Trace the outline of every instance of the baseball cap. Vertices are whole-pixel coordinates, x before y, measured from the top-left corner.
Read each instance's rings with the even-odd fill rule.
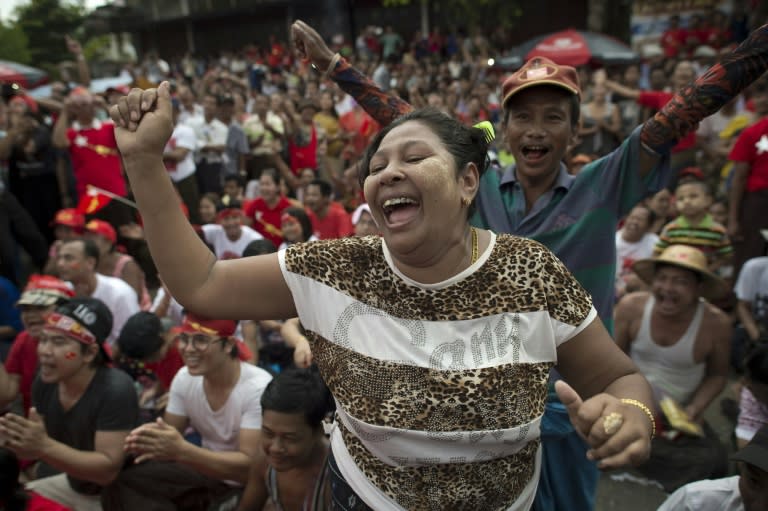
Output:
[[[559,65],[544,57],[533,57],[525,65],[506,79],[502,86],[502,105],[506,104],[513,95],[533,86],[548,85],[559,87],[566,90],[580,98],[581,94],[577,70],[571,66]]]
[[[44,329],[55,331],[74,339],[84,344],[98,344],[106,362],[111,360],[103,345],[112,330],[113,322],[113,316],[108,307],[100,299],[88,298],[74,298],[60,305],[47,317]]]
[[[168,329],[157,315],[146,311],[140,311],[127,319],[116,341],[118,347],[121,354],[136,360],[143,360],[155,354],[162,346],[164,341],[161,336]]]
[[[85,226],[85,231],[95,234],[101,235],[113,244],[115,244],[117,240],[116,230],[107,222],[97,219],[91,219]]]
[[[758,468],[764,471],[768,471],[768,426],[763,426],[754,436],[750,442],[743,448],[735,453],[731,458],[732,460],[745,462]]]
[[[26,286],[20,298],[16,303],[16,306],[24,305],[43,306],[51,306],[62,302],[74,297],[74,292],[70,286],[62,280],[52,276],[46,275],[34,274],[30,276]]]
[[[85,224],[85,216],[73,208],[67,208],[57,211],[51,223],[53,225],[62,225],[78,229],[82,229]]]

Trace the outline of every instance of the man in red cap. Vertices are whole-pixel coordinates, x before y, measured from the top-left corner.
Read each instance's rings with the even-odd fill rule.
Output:
[[[121,279],[133,288],[140,300],[140,306],[142,310],[148,310],[151,305],[151,298],[146,287],[144,273],[134,259],[129,255],[116,251],[117,234],[113,226],[108,222],[94,218],[85,225],[85,238],[92,240],[98,248],[100,255],[97,270],[100,274]]]
[[[163,418],[135,429],[126,439],[125,450],[136,456],[135,464],[123,471],[114,483],[105,489],[102,498],[103,509],[132,511],[207,510],[213,501],[244,485],[250,465],[258,450],[262,414],[260,402],[262,393],[272,378],[268,372],[238,359],[238,343],[234,336],[237,323],[231,320],[211,320],[188,314],[180,328],[177,343],[185,363],[172,382],[167,407]],[[202,446],[198,447],[184,439],[183,432],[191,425],[202,437]]]
[[[577,176],[570,176],[562,161],[577,133],[580,109],[580,89],[576,70],[539,57],[533,58],[503,82],[503,140],[516,163],[500,172],[485,172],[481,181],[472,224],[495,231],[529,237],[540,241],[557,255],[591,295],[601,320],[610,328],[612,324],[616,252],[614,238],[618,220],[643,198],[664,186],[670,173],[668,164],[670,149],[695,130],[700,120],[716,111],[764,73],[768,64],[768,25],[756,31],[738,48],[694,83],[687,85],[652,118],[639,128],[614,152],[585,166]],[[535,509],[592,509],[598,474],[594,464],[586,459],[584,445],[571,426],[565,409],[552,393],[542,425],[543,463]],[[373,83],[327,46],[320,35],[305,23],[298,21],[292,25],[292,38],[299,53],[351,95],[383,126],[414,108],[402,99],[382,93]]]
[[[20,311],[24,330],[17,335],[12,346],[4,365],[0,363],[0,409],[4,409],[20,395],[25,415],[31,404],[31,396],[32,384],[38,368],[37,350],[38,340],[47,315],[58,305],[74,297],[74,290],[63,281],[51,275],[31,275],[21,296],[16,305]]]
[[[78,511],[101,511],[99,494],[103,487],[115,479],[124,464],[123,442],[127,434],[137,424],[138,414],[137,395],[130,377],[121,371],[107,366],[109,359],[103,345],[112,327],[112,318],[109,309],[99,300],[91,298],[74,298],[57,307],[46,317],[37,347],[40,369],[32,388],[32,406],[26,417],[12,413],[0,417],[0,435],[4,436],[5,446],[22,458],[39,460],[37,479],[27,485],[28,489]]]
[[[51,223],[54,230],[55,241],[51,245],[49,249],[47,262],[44,269],[44,274],[57,275],[56,262],[59,248],[63,242],[80,238],[84,232],[85,218],[83,214],[79,212],[74,208],[67,208],[57,211]]]

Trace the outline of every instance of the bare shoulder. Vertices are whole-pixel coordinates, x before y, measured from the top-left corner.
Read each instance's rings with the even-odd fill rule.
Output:
[[[639,317],[642,313],[644,307],[651,295],[649,292],[641,291],[627,294],[619,301],[615,308],[615,317],[628,319],[634,316]]]
[[[732,322],[730,317],[723,311],[710,303],[706,302],[705,304],[704,315],[702,319],[703,331],[706,331],[722,333],[724,331],[730,331]]]

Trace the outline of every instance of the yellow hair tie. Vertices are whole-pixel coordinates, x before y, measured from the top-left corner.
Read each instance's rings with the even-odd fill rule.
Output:
[[[495,131],[493,126],[491,122],[487,121],[481,121],[472,127],[480,129],[485,132],[485,136],[486,142],[490,144],[495,138]]]

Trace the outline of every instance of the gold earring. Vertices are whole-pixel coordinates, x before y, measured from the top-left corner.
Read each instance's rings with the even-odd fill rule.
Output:
[[[472,201],[469,198],[463,197],[461,200],[463,206],[468,207],[469,207]]]

